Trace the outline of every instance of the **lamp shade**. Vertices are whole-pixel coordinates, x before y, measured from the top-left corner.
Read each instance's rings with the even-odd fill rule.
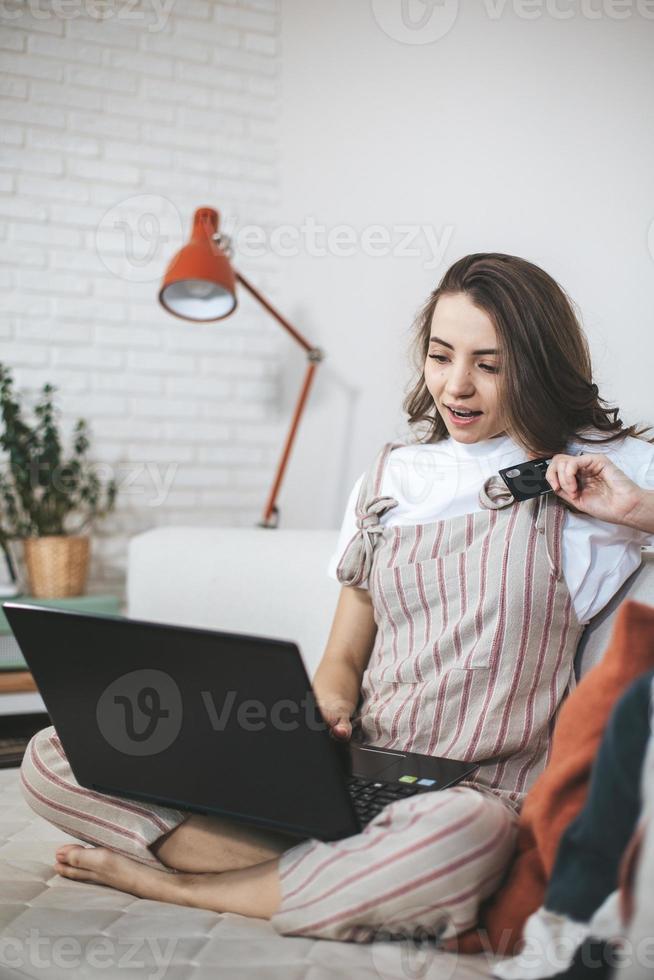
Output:
[[[228,257],[214,238],[218,231],[219,215],[215,208],[203,207],[195,211],[190,241],[173,258],[167,268],[158,299],[165,309],[176,316],[193,321],[212,321],[221,319],[233,312],[237,305],[236,292],[236,278]]]

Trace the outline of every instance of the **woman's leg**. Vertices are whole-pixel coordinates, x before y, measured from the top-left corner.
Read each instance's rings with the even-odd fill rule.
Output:
[[[109,885],[141,897],[214,910],[272,919],[273,925],[280,933],[360,941],[392,935],[437,934],[447,939],[475,923],[479,905],[498,886],[513,851],[517,817],[500,801],[469,788],[457,788],[404,800],[387,807],[361,834],[336,842],[305,841],[276,858],[247,868],[222,873],[169,875],[137,864],[103,848],[85,849],[71,844],[59,850],[56,870],[65,877]]]
[[[475,924],[480,903],[499,886],[514,849],[518,817],[498,799],[469,787],[457,787],[433,793],[417,795],[389,806],[357,836],[336,842],[308,841],[284,853],[279,861],[280,906],[271,923],[280,933],[343,940],[366,941],[388,935],[408,936],[422,932],[450,939]]]
[[[122,856],[106,848],[85,848],[78,845],[65,845],[56,852],[55,871],[69,879],[100,884],[118,889],[142,898],[222,912],[229,912],[261,918],[271,918],[279,907],[280,891],[277,858],[250,867],[218,873],[191,874],[187,873],[169,874]]]
[[[298,837],[282,833],[237,823],[227,819],[193,814],[167,834],[151,845],[151,850],[161,863],[167,867],[183,872],[218,872],[247,868],[274,858],[298,842]]]
[[[513,851],[517,818],[497,799],[465,787],[412,797],[389,806],[359,834],[338,842],[305,841],[292,847],[293,839],[258,835],[253,839],[243,827],[233,837],[225,824],[160,807],[138,804],[83,789],[75,781],[54,729],[47,729],[33,738],[21,770],[26,798],[37,812],[78,839],[105,846],[89,849],[70,844],[58,850],[56,870],[66,877],[106,884],[143,897],[223,911],[271,918],[279,933],[365,941],[381,933],[407,935],[419,929],[442,933],[445,938],[458,934],[475,923],[479,904],[498,886]],[[175,875],[164,873],[172,868],[182,873]]]
[[[152,844],[188,818],[185,812],[152,804],[143,804],[100,793],[81,787],[76,781],[54,728],[50,727],[37,733],[28,744],[21,767],[21,784],[25,800],[37,814],[72,836],[92,844],[100,844],[143,863],[159,868],[164,867],[149,849]]]
[[[25,798],[35,812],[67,833],[85,842],[106,847],[117,853],[158,869],[188,871],[220,871],[245,867],[269,860],[297,842],[297,838],[274,832],[245,827],[225,819],[200,816],[152,804],[139,803],[85,789],[77,784],[54,728],[50,727],[37,733],[29,743],[21,769],[21,782]]]

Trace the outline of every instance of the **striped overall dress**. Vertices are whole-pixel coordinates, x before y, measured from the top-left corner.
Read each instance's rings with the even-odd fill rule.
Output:
[[[581,632],[560,567],[564,506],[553,494],[517,504],[494,477],[480,489],[481,511],[429,524],[387,527],[379,519],[398,503],[381,495],[384,468],[395,444],[386,444],[364,478],[357,504],[357,529],[337,568],[342,585],[355,586],[368,580],[377,630],[354,722],[373,745],[479,762],[479,769],[467,783],[435,793],[421,794],[389,805],[356,836],[332,843],[309,839],[286,850],[279,859],[281,903],[271,922],[279,933],[356,941],[423,931],[450,938],[475,924],[480,902],[497,888],[513,853],[519,807],[528,788],[546,764],[551,733],[558,708],[573,681],[573,658]],[[35,811],[79,839],[109,847],[150,865],[162,867],[148,847],[187,817],[185,812],[97,794],[77,785],[53,728],[38,733],[29,745],[21,772],[24,795]]]
[[[381,934],[406,934],[417,929],[440,932],[448,938],[475,924],[480,902],[498,887],[513,852],[518,811],[525,793],[546,764],[551,733],[558,708],[574,681],[573,659],[583,627],[576,618],[561,566],[561,537],[565,510],[553,493],[517,504],[497,476],[480,488],[481,511],[429,524],[387,527],[379,521],[398,501],[381,495],[384,468],[395,445],[387,443],[364,478],[357,503],[357,531],[342,556],[336,574],[343,585],[356,586],[367,579],[378,631],[363,681],[355,721],[370,744],[480,763],[472,780],[448,790],[411,797],[388,806],[356,837],[334,843],[307,841],[284,853],[280,860],[282,903],[272,922],[280,932],[364,941]]]

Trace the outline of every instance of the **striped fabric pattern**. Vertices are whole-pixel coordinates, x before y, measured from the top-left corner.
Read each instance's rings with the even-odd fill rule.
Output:
[[[573,659],[583,627],[577,622],[561,567],[561,538],[564,514],[563,504],[552,494],[507,506],[505,497],[492,507],[493,494],[484,486],[481,498],[486,510],[427,525],[382,527],[376,532],[373,556],[361,575],[367,575],[378,628],[374,648],[362,684],[362,702],[357,720],[371,744],[481,763],[473,782],[491,789],[516,808],[546,764],[550,729],[560,704],[574,682]],[[396,444],[386,445],[362,485],[358,508],[362,516],[360,536],[365,537],[369,502],[378,502],[385,463]],[[340,564],[352,571],[353,556],[365,549],[350,546]]]
[[[158,869],[169,870],[149,850],[150,845],[185,819],[187,813],[151,804],[146,805],[89,790],[80,786],[73,775],[67,758],[52,726],[37,733],[29,742],[21,768],[21,786],[27,802],[35,812],[71,836],[94,845],[109,847],[119,853]]]
[[[470,788],[457,787],[441,792],[417,796],[389,805],[359,835],[333,843],[305,841],[280,857],[280,880],[283,902],[271,922],[279,933],[364,942],[389,935],[408,936],[417,930],[447,939],[469,928],[476,920],[479,903],[497,889],[514,848],[518,817],[499,800]]]
[[[562,504],[553,494],[515,504],[492,477],[479,491],[483,511],[425,525],[384,527],[379,518],[398,502],[381,495],[384,467],[396,444],[387,443],[364,478],[357,504],[357,534],[348,545],[337,569],[340,582],[355,585],[367,579],[378,627],[373,650],[362,682],[362,700],[355,720],[370,744],[481,763],[473,778],[458,787],[401,801],[385,809],[361,834],[342,842],[307,841],[285,853],[280,860],[282,903],[272,923],[280,932],[329,938],[366,940],[393,923],[405,934],[413,928],[444,929],[446,937],[462,931],[475,923],[479,903],[497,887],[512,853],[517,816],[526,791],[546,765],[550,737],[557,711],[573,683],[573,659],[583,627],[577,622],[561,567]]]

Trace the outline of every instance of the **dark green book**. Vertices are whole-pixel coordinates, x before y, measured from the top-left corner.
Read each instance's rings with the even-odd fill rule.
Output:
[[[29,596],[22,595],[2,599],[0,603],[0,671],[26,670],[28,668],[2,609],[5,602],[28,602],[32,604],[81,612],[114,615],[121,615],[121,605],[120,600],[117,596],[109,595],[85,595],[68,598],[48,599],[36,599]]]

